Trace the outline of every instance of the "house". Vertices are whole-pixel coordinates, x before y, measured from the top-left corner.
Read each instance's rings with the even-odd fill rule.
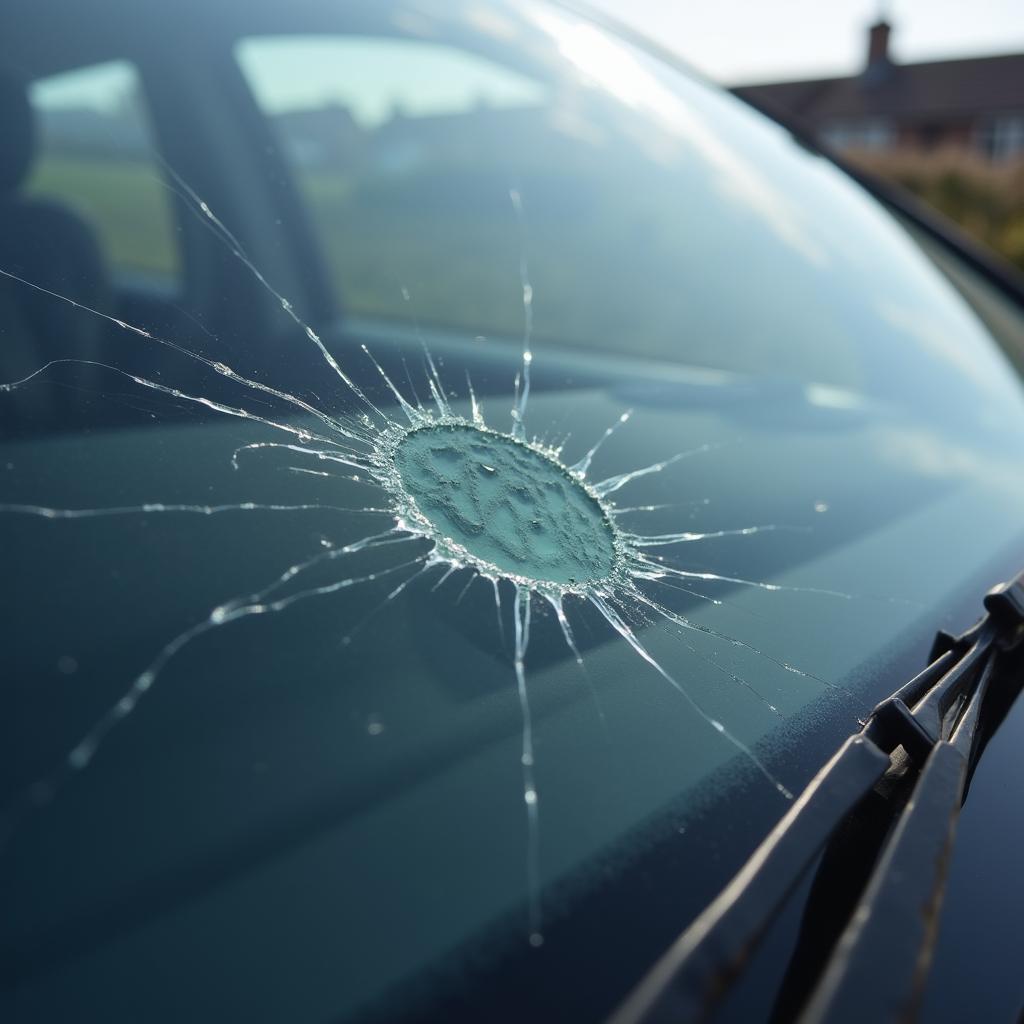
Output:
[[[1024,157],[1024,54],[1019,54],[907,64],[895,63],[890,54],[891,25],[883,20],[869,27],[866,59],[862,73],[849,77],[738,86],[731,91],[769,113],[799,124],[827,144],[839,149],[873,150],[954,148],[971,151],[993,161]]]

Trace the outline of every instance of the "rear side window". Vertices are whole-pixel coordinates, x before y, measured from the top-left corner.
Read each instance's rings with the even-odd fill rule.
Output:
[[[112,273],[122,283],[143,282],[173,284],[179,272],[169,195],[160,179],[141,82],[135,68],[126,61],[110,61],[35,80],[29,91],[35,119],[38,154],[26,190],[31,194],[58,202],[80,215],[95,230]]]
[[[336,292],[351,313],[511,335],[519,332],[522,318],[516,221],[509,190],[521,184],[521,153],[546,134],[549,98],[545,84],[482,56],[447,45],[415,39],[298,35],[244,39],[235,51],[258,104],[269,119],[316,226]]]

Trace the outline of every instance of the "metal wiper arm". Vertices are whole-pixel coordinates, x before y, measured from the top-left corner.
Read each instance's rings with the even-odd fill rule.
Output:
[[[819,856],[826,860],[830,844],[857,844],[855,810],[868,798],[884,800],[891,813],[877,842],[863,842],[870,862],[864,866],[865,885],[850,899],[847,914],[834,924],[835,942],[812,957],[813,969],[802,963],[797,994],[788,989],[789,1018],[809,1022],[910,1019],[918,1003],[935,939],[955,825],[983,736],[981,714],[1001,653],[1017,645],[1024,634],[1024,572],[1013,581],[993,588],[985,597],[986,616],[958,638],[939,633],[927,669],[876,706],[859,733],[850,737],[817,775],[736,876],[669,949],[611,1018],[611,1024],[671,1024],[711,1020],[786,900]]]

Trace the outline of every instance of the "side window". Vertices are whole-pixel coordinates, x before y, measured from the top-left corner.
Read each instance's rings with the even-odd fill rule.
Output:
[[[338,293],[349,312],[515,335],[521,330],[522,316],[517,225],[509,194],[527,152],[548,147],[533,145],[547,120],[547,86],[475,54],[434,42],[400,38],[287,36],[243,39],[236,55],[260,108],[268,117],[308,207]]]
[[[39,79],[30,86],[30,102],[34,113],[38,152],[26,190],[29,194],[59,202],[83,218],[95,232],[115,280],[122,284],[135,282],[173,286],[178,278],[179,266],[170,201],[155,160],[141,85],[134,66],[124,61],[112,61]]]

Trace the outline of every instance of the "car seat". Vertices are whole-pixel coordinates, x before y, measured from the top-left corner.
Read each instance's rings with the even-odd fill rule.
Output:
[[[112,312],[112,289],[99,241],[93,229],[76,213],[55,201],[26,195],[22,190],[35,156],[36,131],[26,86],[14,76],[0,72],[0,269],[32,283],[36,288],[0,275],[0,383],[22,379],[55,358],[96,359],[105,325],[102,320],[39,289],[51,292],[95,309]],[[0,423],[7,427],[16,422],[42,429],[57,429],[74,408],[89,400],[89,381],[97,382],[99,368],[82,366],[71,372],[54,367],[50,378],[73,382],[74,388],[48,388],[44,379],[0,396]]]

